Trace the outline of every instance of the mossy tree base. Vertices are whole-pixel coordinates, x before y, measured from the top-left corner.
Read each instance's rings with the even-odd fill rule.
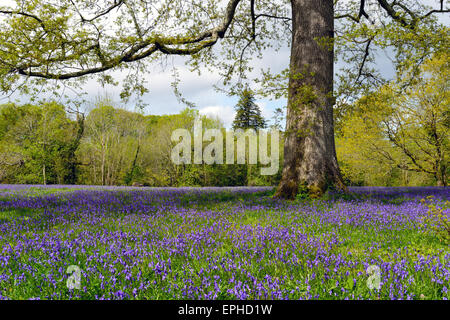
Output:
[[[334,70],[333,49],[334,15],[333,2],[326,0],[309,1],[305,0],[292,0],[292,20],[293,28],[290,67],[290,71],[284,152],[284,162],[281,182],[274,197],[289,199],[294,199],[299,191],[299,186],[305,186],[310,197],[316,198],[322,196],[329,186],[333,186],[339,189],[346,189],[338,167],[335,148],[333,114],[333,78]]]

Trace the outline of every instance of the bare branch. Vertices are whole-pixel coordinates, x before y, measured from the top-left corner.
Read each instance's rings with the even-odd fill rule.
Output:
[[[118,8],[124,3],[124,0],[117,0],[119,1],[114,1],[114,4],[102,11],[98,13],[98,14],[91,18],[87,19],[82,16],[78,10],[77,10],[79,14],[82,21],[83,22],[91,22],[101,17],[106,15],[113,10],[113,9]],[[73,5],[73,1],[71,0],[71,1]]]
[[[369,19],[369,17],[365,10],[365,0],[361,0],[360,5],[359,13],[358,15],[358,19],[360,19],[362,15],[363,16],[367,19]]]
[[[430,11],[424,15],[419,19],[421,19],[425,18],[435,13],[446,13],[450,12],[450,10],[446,9],[444,9],[444,0],[440,0],[440,9],[435,9]]]
[[[35,15],[21,11],[20,11],[1,10],[0,9],[0,13],[11,15],[19,15],[34,19],[35,20],[39,23],[44,31],[47,32],[46,26],[45,25],[42,19]]]
[[[362,75],[363,70],[368,57],[369,57],[370,51],[369,51],[371,43],[372,43],[373,39],[373,37],[372,37],[367,40],[367,42],[364,54],[363,59],[360,65],[357,78],[355,82],[359,84],[359,80]]]
[[[255,20],[256,20],[261,17],[271,18],[274,19],[278,19],[287,21],[291,21],[292,19],[293,18],[282,16],[278,16],[267,14],[265,14],[261,13],[263,14],[258,14],[255,16]]]
[[[390,17],[397,21],[405,27],[410,28],[414,27],[411,25],[402,17],[400,15],[386,0],[377,0],[380,5],[386,12]]]

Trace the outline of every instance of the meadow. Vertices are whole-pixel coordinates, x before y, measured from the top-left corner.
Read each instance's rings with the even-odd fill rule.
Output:
[[[449,299],[450,253],[448,242],[436,230],[436,221],[429,218],[431,212],[438,212],[448,223],[450,189],[434,187],[387,188],[375,187],[353,187],[348,195],[330,192],[323,199],[287,201],[272,198],[273,188],[266,187],[200,188],[158,188],[0,185],[0,299],[376,299]],[[67,285],[73,275],[69,266],[80,268],[79,289]]]

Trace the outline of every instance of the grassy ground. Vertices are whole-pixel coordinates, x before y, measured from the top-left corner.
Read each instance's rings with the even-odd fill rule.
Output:
[[[430,194],[434,195],[433,205],[448,215],[448,192],[444,188],[406,190],[402,192],[397,189],[353,189],[351,195],[330,194],[326,199],[312,201],[299,199],[293,202],[271,199],[272,190],[265,188],[231,188],[127,189],[91,190],[34,188],[0,193],[0,297],[7,299],[253,299],[449,299],[450,255],[448,244],[432,232],[424,219],[429,211],[427,204],[420,200]],[[78,274],[66,269],[72,265],[79,271],[79,288],[68,288],[68,283],[77,283]]]

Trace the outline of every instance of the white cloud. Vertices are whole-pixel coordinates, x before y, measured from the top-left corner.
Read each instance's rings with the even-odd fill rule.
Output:
[[[223,122],[225,127],[230,128],[234,119],[235,115],[235,111],[233,107],[229,106],[208,106],[203,108],[199,109],[199,113],[205,115],[207,115],[213,117],[218,118]]]
[[[223,123],[225,127],[230,128],[235,117],[236,111],[235,113],[234,107],[227,105],[226,106],[222,105],[210,105],[212,106],[207,106],[199,109],[199,114],[206,115],[211,117],[220,119]],[[267,101],[260,101],[256,103],[260,107],[262,116],[271,124],[271,119],[273,115],[273,108],[269,107]]]

